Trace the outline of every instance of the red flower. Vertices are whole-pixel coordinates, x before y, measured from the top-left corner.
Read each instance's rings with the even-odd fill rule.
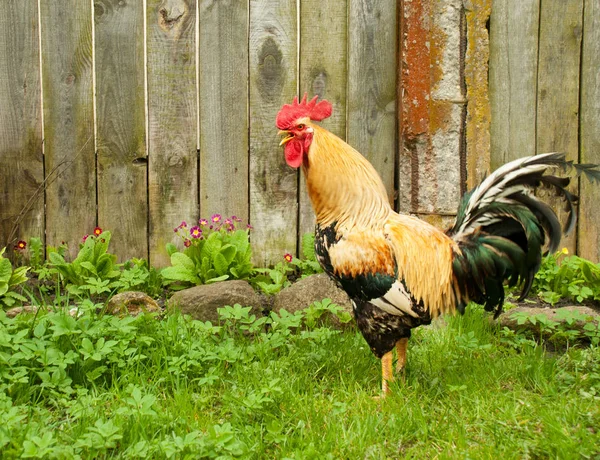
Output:
[[[191,240],[187,239],[184,241],[184,245],[186,248],[191,246]]]
[[[14,249],[23,250],[26,248],[27,244],[25,241],[21,240],[19,240]]]
[[[87,234],[83,236],[82,241],[84,244],[86,241],[89,236],[89,234],[88,236]]]
[[[100,227],[96,227],[93,232],[93,233],[95,236],[99,236],[103,232],[101,228]]]
[[[289,253],[286,253],[284,256],[285,261],[289,263],[290,262],[293,260],[293,256]]]

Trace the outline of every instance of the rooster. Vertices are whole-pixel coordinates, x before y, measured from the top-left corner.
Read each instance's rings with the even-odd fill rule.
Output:
[[[330,116],[333,108],[327,100],[317,101],[317,96],[307,102],[306,93],[302,101],[284,105],[277,115],[276,120],[287,164],[304,172],[308,193],[316,215],[315,249],[319,262],[325,271],[351,298],[357,326],[374,354],[382,361],[382,392],[386,396],[393,380],[393,349],[397,349],[396,371],[400,372],[405,368],[407,343],[413,328],[428,324],[440,314],[462,312],[469,301],[482,304],[497,317],[503,309],[505,280],[511,286],[522,285],[521,298],[527,295],[540,264],[544,245],[552,252],[558,248],[562,232],[555,212],[535,195],[540,186],[552,189],[565,200],[568,216],[565,231],[570,231],[575,223],[574,207],[578,198],[565,189],[570,179],[549,174],[551,170],[573,166],[599,180],[600,174],[595,165],[574,165],[558,152],[517,159],[501,167],[461,198],[455,224],[445,232],[413,216],[396,213],[390,205],[386,189],[374,167],[357,151],[338,137],[315,123]]]

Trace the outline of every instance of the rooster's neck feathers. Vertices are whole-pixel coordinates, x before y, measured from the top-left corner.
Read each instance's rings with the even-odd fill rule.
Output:
[[[311,124],[315,132],[303,169],[305,174],[307,187],[319,224],[326,227],[336,221],[339,228],[369,228],[383,224],[392,211],[384,185],[375,169],[362,155],[338,137],[317,125]]]

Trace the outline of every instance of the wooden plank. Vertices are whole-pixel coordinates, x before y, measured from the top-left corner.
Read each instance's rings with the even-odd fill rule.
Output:
[[[148,257],[147,227],[148,212],[147,205],[147,171],[145,117],[143,3],[139,2],[118,3],[110,0],[95,0],[95,15],[97,129],[98,197],[98,225],[112,231],[111,250],[122,261],[135,257]]]
[[[305,0],[301,3],[300,20],[300,93],[308,92],[309,97],[317,95],[331,102],[333,106],[333,115],[321,123],[322,126],[343,139],[346,137],[347,41],[347,0]],[[301,177],[299,199],[299,239],[305,232],[314,232],[315,222],[315,216],[306,189],[304,177]],[[322,40],[325,35],[328,40]]]
[[[582,16],[583,2],[579,0],[566,0],[564,1],[543,2],[540,20],[540,36],[539,49],[537,123],[537,153],[557,151],[566,152],[568,159],[578,160],[578,131],[580,56],[582,33]],[[574,254],[576,246],[576,229],[560,243]],[[569,190],[574,193],[579,192],[576,180]],[[558,209],[562,208],[560,201],[552,200],[554,207]],[[567,217],[561,209],[558,214],[563,223]]]
[[[580,122],[581,142],[581,154],[580,159],[582,163],[591,163],[600,164],[600,80],[598,76],[600,67],[600,0],[586,0],[585,5],[584,29],[582,55],[581,78],[581,118]],[[600,263],[600,214],[599,210],[600,196],[600,186],[596,184],[590,184],[588,180],[583,178],[580,183],[580,202],[579,209],[580,217],[578,231],[578,251],[581,256]]]
[[[0,81],[0,249],[5,246],[12,247],[20,239],[27,240],[32,236],[44,238],[43,168],[39,63],[38,16],[37,1],[8,0],[4,5],[4,12],[0,17],[0,68],[3,72]]]
[[[46,230],[47,244],[57,246],[63,241],[68,244],[71,257],[77,253],[82,236],[91,232],[96,224],[96,186],[95,167],[92,82],[92,24],[91,3],[78,0],[44,0],[40,4],[42,64],[46,175],[48,182],[46,193]]]
[[[402,3],[400,53],[401,53],[398,90],[401,107],[399,111],[399,126],[401,133],[398,167],[398,210],[405,213],[417,212],[419,208],[419,162],[431,148],[429,132],[430,116],[429,110],[431,98],[431,53],[429,23],[431,12],[430,2],[426,0],[417,0]]]
[[[150,224],[149,255],[152,266],[164,266],[170,263],[165,247],[168,242],[181,243],[172,230],[182,221],[192,222],[198,219],[197,122],[196,87],[195,38],[196,0],[182,0],[167,2],[160,0],[148,0],[147,21],[147,35],[149,143],[149,220]]]
[[[266,265],[281,261],[285,252],[296,253],[297,233],[297,172],[286,165],[282,149],[278,145],[277,130],[275,126],[275,116],[283,104],[290,103],[297,91],[297,55],[296,0],[250,0],[250,197],[251,201],[250,220],[254,228],[252,239],[255,264]]]
[[[396,58],[397,40],[397,0],[350,0],[348,32],[349,45],[348,86],[348,119],[347,124],[348,142],[368,159],[379,172],[388,191],[390,201],[394,201],[394,176],[396,148],[396,75],[397,63]]]
[[[247,220],[249,216],[248,207],[248,49],[248,3],[242,1],[200,0],[199,52],[200,72],[200,207],[202,215],[206,217],[218,213],[228,216],[235,215]]]
[[[489,93],[491,108],[491,169],[494,170],[509,161],[535,153],[536,133],[537,89],[538,71],[537,67],[539,22],[539,0],[494,0],[490,21],[490,36]]]

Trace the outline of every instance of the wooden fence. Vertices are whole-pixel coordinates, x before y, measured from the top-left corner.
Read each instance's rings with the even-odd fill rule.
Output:
[[[565,151],[570,159],[586,163],[600,163],[600,0],[494,0],[490,24],[490,97],[492,117],[491,132],[491,167],[496,167],[509,160],[529,154],[553,151]],[[578,228],[563,242],[570,250],[596,261],[600,261],[600,187],[583,179],[571,189],[580,195]]]
[[[0,27],[0,247],[40,235],[49,246],[66,241],[74,254],[82,237],[98,225],[113,232],[111,249],[122,261],[130,257],[148,257],[153,265],[168,265],[165,244],[174,240],[173,228],[183,220],[191,222],[214,213],[238,216],[251,222],[256,264],[277,263],[285,252],[296,252],[299,237],[313,228],[314,219],[300,174],[286,166],[273,123],[278,109],[299,93],[318,94],[334,103],[334,115],[322,124],[348,141],[375,164],[399,210],[414,213],[442,226],[451,219],[461,192],[480,178],[489,165],[489,108],[487,96],[487,21],[492,0],[134,0],[1,0]],[[598,78],[598,0],[575,0],[544,1],[540,14],[540,0],[495,0],[491,28],[492,164],[537,151],[564,149],[586,161],[598,160]],[[585,255],[597,254],[600,244],[597,220],[590,205],[599,195],[582,183],[582,218],[577,245]],[[559,49],[552,37],[577,29],[580,37]],[[522,36],[528,48],[521,60],[505,56],[521,48]],[[552,27],[554,19],[565,27]]]

